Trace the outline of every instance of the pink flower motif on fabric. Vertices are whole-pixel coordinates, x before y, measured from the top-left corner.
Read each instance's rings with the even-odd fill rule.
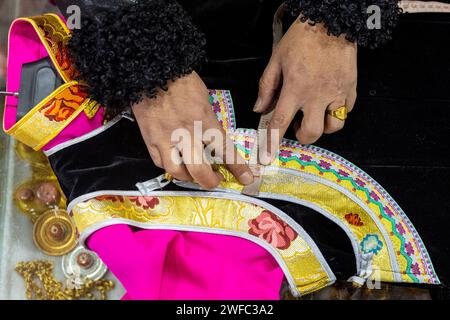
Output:
[[[289,158],[292,157],[292,151],[290,150],[281,150],[280,152],[280,156],[285,158]]]
[[[373,190],[371,193],[370,191],[370,195],[373,200],[378,201],[380,200],[380,198]]]
[[[411,272],[415,275],[419,275],[421,274],[420,269],[420,268],[417,262],[411,265]]]
[[[383,209],[386,214],[390,217],[393,217],[394,215],[393,211],[388,207],[386,206],[384,206]]]
[[[249,221],[249,234],[256,236],[266,241],[275,248],[283,250],[289,248],[291,242],[295,240],[298,235],[288,224],[283,221],[277,216],[269,211],[265,210],[257,217]]]
[[[300,160],[306,162],[310,162],[312,161],[312,157],[308,155],[302,154],[300,154]]]
[[[365,187],[366,184],[361,179],[357,178],[356,177],[355,182],[356,184],[361,187]]]
[[[221,107],[219,102],[214,102],[213,105],[213,111],[216,113],[220,113],[221,111]]]
[[[409,242],[405,244],[405,250],[408,256],[410,256],[414,255],[415,252],[413,247],[411,243]]]
[[[402,236],[406,234],[406,231],[404,227],[401,223],[397,223],[396,226],[397,231],[402,235]]]
[[[140,196],[136,197],[129,197],[129,200],[135,203],[144,209],[153,209],[160,203],[158,198],[154,197],[143,196]]]
[[[332,166],[331,163],[321,160],[320,159],[319,166],[327,170],[329,170],[331,167]]]
[[[347,172],[341,169],[339,169],[338,172],[338,174],[344,177],[349,177],[350,174]]]

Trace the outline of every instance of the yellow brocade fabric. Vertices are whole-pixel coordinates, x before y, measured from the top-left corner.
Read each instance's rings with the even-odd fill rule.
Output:
[[[99,197],[76,205],[72,210],[72,215],[81,237],[81,242],[97,228],[116,223],[126,223],[148,229],[163,229],[184,230],[232,235],[245,238],[258,243],[270,251],[283,268],[289,281],[298,290],[298,294],[304,295],[322,288],[334,282],[334,276],[328,271],[325,261],[309,238],[305,239],[305,234],[289,224],[280,217],[263,207],[247,202],[210,197],[174,195],[164,196],[121,196],[109,195]]]

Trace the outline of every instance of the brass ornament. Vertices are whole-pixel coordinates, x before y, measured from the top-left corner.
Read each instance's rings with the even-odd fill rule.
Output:
[[[44,168],[49,167],[49,163],[46,157],[43,152],[33,150],[33,149],[26,145],[22,143],[17,141],[15,147],[15,151],[19,158],[33,166],[38,166],[36,167]]]
[[[38,219],[37,219],[33,229],[33,239],[36,245],[41,251],[50,256],[60,256],[66,254],[74,249],[77,244],[77,239],[75,229],[68,214],[63,210],[51,210],[41,215]]]
[[[24,213],[30,217],[33,223],[37,220],[40,215],[51,209],[62,209],[66,207],[66,200],[57,182],[53,180],[30,180],[20,185],[14,193],[14,200],[20,211]]]
[[[105,275],[108,270],[106,266],[98,257],[95,253],[86,249],[81,246],[78,246],[72,251],[63,257],[62,262],[62,269],[65,276],[72,281],[73,285],[81,285],[85,283],[89,280],[94,280],[92,281],[100,280]]]
[[[95,281],[89,280],[85,283],[77,287],[64,286],[64,284],[56,280],[53,274],[53,264],[49,261],[32,261],[18,263],[15,269],[24,279],[26,288],[26,296],[28,300],[79,300],[83,299],[94,300],[107,300],[109,292],[114,289],[114,283],[109,280],[99,280]]]

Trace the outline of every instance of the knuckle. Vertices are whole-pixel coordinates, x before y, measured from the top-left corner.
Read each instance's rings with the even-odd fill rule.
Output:
[[[282,127],[283,127],[287,124],[289,119],[288,118],[285,114],[281,113],[282,114],[276,114],[278,115],[274,116],[271,122],[270,128],[272,129],[276,129]]]

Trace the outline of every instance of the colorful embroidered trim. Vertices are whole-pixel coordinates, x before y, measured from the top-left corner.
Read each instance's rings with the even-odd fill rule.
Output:
[[[209,90],[210,96],[210,103],[214,112],[215,112],[216,116],[220,123],[223,127],[226,132],[234,131],[236,127],[236,123],[235,119],[234,110],[228,106],[233,105],[231,96],[230,91],[222,90]]]
[[[440,284],[428,253],[418,233],[404,212],[386,191],[374,180],[362,170],[343,158],[329,151],[313,146],[305,146],[295,141],[284,139],[280,148],[279,157],[271,165],[272,167],[292,169],[298,172],[305,173],[313,177],[317,177],[326,181],[336,190],[344,190],[358,199],[371,214],[371,224],[380,225],[395,249],[390,256],[397,256],[397,261],[403,282],[408,282],[434,284]],[[234,140],[240,152],[248,160],[256,138],[257,130],[249,129],[229,129],[229,137]],[[222,172],[227,179],[222,187],[241,191],[242,187],[229,173]],[[349,216],[339,216],[340,221],[355,234],[360,234],[357,225],[348,223]],[[222,111],[222,115],[232,113],[234,118],[234,109],[233,104],[227,105],[228,111]],[[275,185],[279,182],[271,180],[271,183],[263,183],[262,189],[269,185]],[[363,237],[359,237],[360,245],[359,252],[363,251]],[[338,198],[346,197],[341,194]],[[395,260],[390,262],[396,264]],[[347,214],[353,213],[350,210]],[[382,235],[378,236],[383,239]]]

